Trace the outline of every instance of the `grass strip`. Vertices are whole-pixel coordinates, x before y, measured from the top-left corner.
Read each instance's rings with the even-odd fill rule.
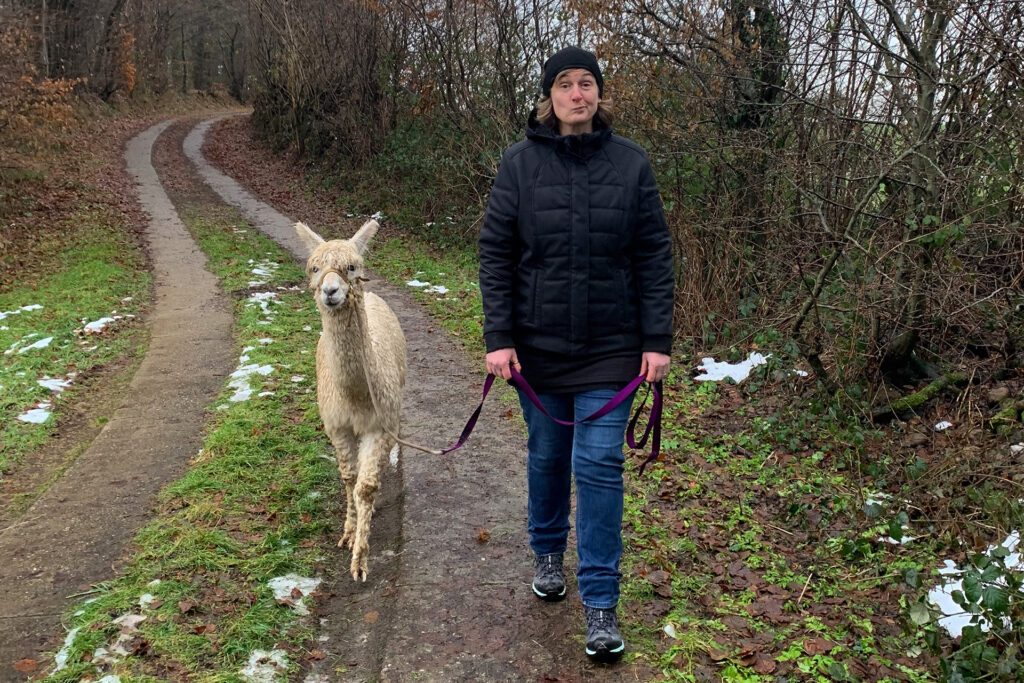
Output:
[[[9,471],[53,435],[63,413],[62,406],[74,400],[86,374],[128,354],[147,337],[138,321],[150,299],[150,279],[141,250],[110,214],[97,210],[81,210],[62,223],[64,240],[46,246],[29,267],[33,270],[18,284],[0,293],[0,396],[0,476]],[[44,387],[40,381],[68,382],[66,389]],[[104,327],[88,325],[109,318]],[[29,422],[24,418],[37,418],[42,422]]]
[[[65,665],[52,675],[54,681],[75,681],[100,674],[116,674],[123,681],[189,678],[202,681],[239,680],[241,671],[258,651],[281,657],[282,666],[270,667],[280,675],[296,670],[314,626],[299,614],[305,598],[294,592],[281,603],[272,590],[270,580],[288,575],[315,579],[323,545],[330,542],[330,521],[337,511],[340,490],[331,449],[319,429],[314,388],[315,368],[314,351],[320,319],[310,295],[303,290],[303,273],[284,252],[230,211],[209,219],[186,207],[182,216],[209,257],[210,268],[235,295],[236,338],[239,349],[239,370],[259,368],[226,388],[212,406],[208,435],[185,476],[161,492],[154,519],[137,534],[132,558],[121,575],[94,590],[83,603],[71,609],[66,622],[75,635],[58,656]]]

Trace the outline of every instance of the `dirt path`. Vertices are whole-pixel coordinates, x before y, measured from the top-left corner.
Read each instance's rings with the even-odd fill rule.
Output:
[[[199,444],[205,409],[233,367],[230,303],[218,291],[216,279],[204,268],[205,258],[177,218],[149,160],[152,144],[168,123],[152,127],[132,140],[126,151],[126,162],[150,219],[146,235],[154,269],[155,297],[152,313],[147,322],[152,328],[151,345],[118,408],[90,446],[26,512],[0,530],[0,592],[5,597],[0,607],[0,679],[23,680],[9,665],[22,658],[43,659],[42,653],[58,645],[59,619],[69,597],[108,577],[132,535],[146,520],[151,499],[161,486],[179,476]]]

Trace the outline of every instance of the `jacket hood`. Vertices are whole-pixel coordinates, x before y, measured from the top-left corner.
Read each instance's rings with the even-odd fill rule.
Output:
[[[526,128],[526,138],[554,147],[558,153],[581,160],[587,160],[599,151],[611,136],[612,129],[595,118],[593,132],[579,135],[561,135],[555,130],[539,122],[536,116],[536,107],[529,116]]]

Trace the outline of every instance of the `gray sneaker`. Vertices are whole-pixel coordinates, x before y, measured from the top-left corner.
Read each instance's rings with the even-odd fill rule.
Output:
[[[563,566],[563,554],[537,555],[535,559],[535,574],[532,586],[534,592],[540,599],[551,602],[563,600],[566,594],[566,587]]]
[[[587,624],[586,641],[586,654],[594,660],[604,662],[612,662],[618,660],[624,652],[624,643],[617,624],[616,608],[603,609],[584,606],[584,611]]]

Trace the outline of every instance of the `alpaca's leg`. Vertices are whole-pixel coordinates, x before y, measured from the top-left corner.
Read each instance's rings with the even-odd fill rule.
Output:
[[[355,492],[358,471],[357,467],[358,459],[358,443],[353,433],[346,429],[332,435],[332,440],[336,453],[339,472],[346,489],[346,515],[344,523],[344,532],[338,543],[339,547],[351,548],[355,535],[357,513],[356,509]]]
[[[380,472],[381,464],[394,444],[394,439],[384,434],[375,434],[362,437],[359,444],[358,474],[355,489],[355,495],[357,511],[357,524],[352,549],[351,572],[354,580],[365,580],[368,570],[370,524],[373,515],[375,498],[380,487]]]

